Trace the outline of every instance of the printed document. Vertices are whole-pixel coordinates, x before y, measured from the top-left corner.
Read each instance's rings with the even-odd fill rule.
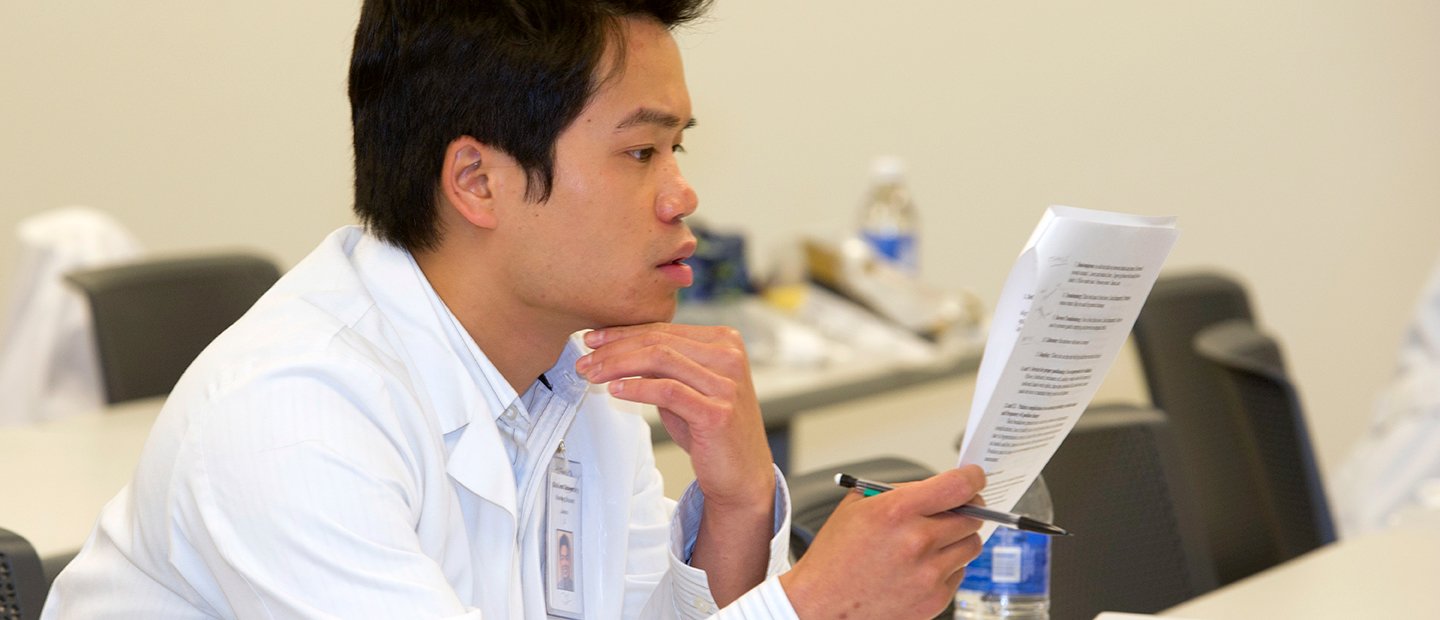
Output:
[[[1046,211],[1013,267],[997,303],[977,379],[977,386],[959,459],[960,465],[978,464],[986,471],[988,483],[982,494],[988,507],[1009,512],[1043,468],[1089,403],[1122,346],[1178,234],[1173,217],[1151,217],[1055,206]],[[995,524],[987,523],[981,533],[987,538]]]

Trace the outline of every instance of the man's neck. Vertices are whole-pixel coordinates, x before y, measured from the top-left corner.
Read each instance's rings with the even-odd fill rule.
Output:
[[[538,377],[552,367],[563,351],[572,330],[547,323],[538,314],[524,307],[483,275],[465,267],[478,263],[446,257],[444,249],[432,252],[416,253],[414,257],[421,270],[441,299],[488,359],[518,394],[524,394]]]

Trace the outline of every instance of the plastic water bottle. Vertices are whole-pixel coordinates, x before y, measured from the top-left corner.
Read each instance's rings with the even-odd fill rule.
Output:
[[[890,263],[902,271],[913,274],[918,271],[918,215],[904,180],[904,166],[902,160],[893,156],[883,156],[875,159],[872,165],[872,185],[865,203],[862,208],[860,222],[860,235],[875,251],[876,255]]]
[[[1050,537],[1042,534],[1027,532],[1002,526],[997,528],[986,543],[980,556],[969,564],[955,599],[955,618],[970,620],[1008,619],[1013,620],[1049,620],[1049,577]],[[1053,519],[1053,505],[1043,478],[1037,478],[1011,511],[1050,523]]]

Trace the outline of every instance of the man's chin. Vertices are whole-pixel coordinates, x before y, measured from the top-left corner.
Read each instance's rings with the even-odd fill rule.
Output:
[[[629,325],[638,325],[654,323],[668,323],[673,321],[677,310],[677,304],[672,300],[669,304],[659,304],[646,308],[635,308],[629,312],[619,313],[604,317],[598,317],[591,328],[596,329]]]

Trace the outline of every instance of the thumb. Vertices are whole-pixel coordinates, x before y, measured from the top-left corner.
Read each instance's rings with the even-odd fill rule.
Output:
[[[984,487],[986,482],[983,470],[974,464],[960,468],[948,470],[926,479],[900,487],[890,493],[908,510],[916,514],[931,515],[947,511],[973,500]]]

